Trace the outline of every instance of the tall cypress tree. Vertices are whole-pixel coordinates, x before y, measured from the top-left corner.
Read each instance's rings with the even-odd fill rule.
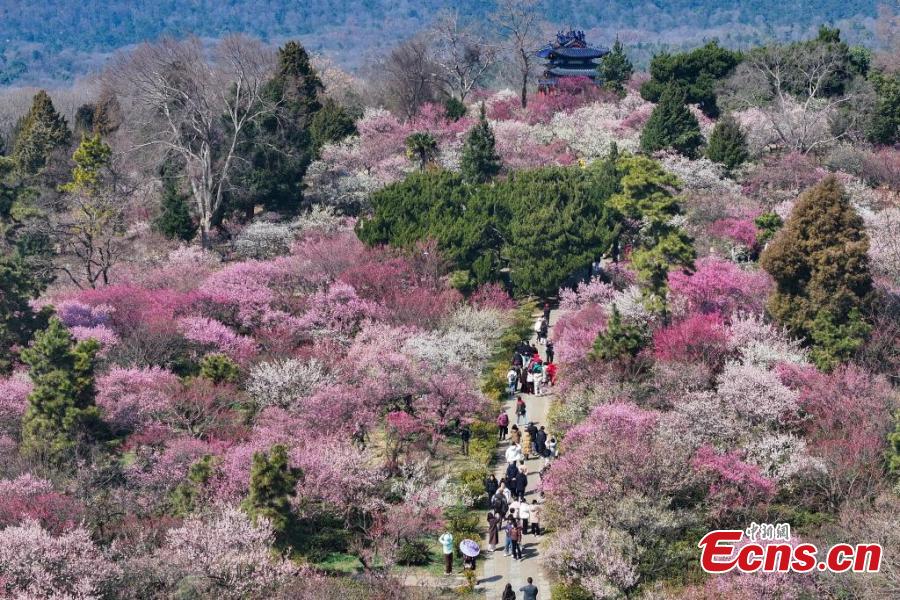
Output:
[[[707,151],[707,156],[710,160],[722,164],[730,171],[744,163],[748,158],[748,150],[745,134],[736,120],[729,114],[725,114],[716,124],[710,136]]]
[[[315,152],[311,127],[314,116],[322,107],[319,98],[323,86],[304,47],[293,40],[278,50],[278,61],[274,77],[265,85],[262,94],[266,101],[279,108],[248,131],[249,152],[247,165],[240,174],[241,187],[247,191],[243,197],[233,199],[233,207],[251,213],[254,204],[259,203],[269,210],[293,213],[301,207],[304,176]]]
[[[624,48],[617,36],[610,52],[602,58],[598,67],[604,86],[620,95],[624,95],[625,91],[624,84],[629,81],[633,73],[633,65],[625,53]]]
[[[495,147],[495,136],[486,118],[484,103],[481,103],[479,120],[469,132],[464,144],[461,159],[461,172],[464,180],[468,183],[484,183],[499,173],[501,165]]]
[[[71,134],[64,117],[60,116],[53,105],[49,96],[45,91],[41,90],[34,96],[31,108],[22,121],[16,140],[12,156],[19,171],[26,175],[34,175],[41,171],[46,165],[48,159],[53,150],[69,143]]]
[[[70,460],[81,443],[98,438],[103,430],[98,409],[94,403],[94,367],[99,344],[93,339],[75,343],[66,327],[56,318],[52,318],[47,328],[37,333],[31,346],[21,352],[21,358],[29,367],[29,374],[34,384],[23,419],[21,451],[27,455],[55,462]]]
[[[290,502],[295,493],[295,488],[301,476],[301,470],[290,467],[286,447],[280,444],[272,447],[268,453],[257,452],[253,455],[249,486],[249,494],[242,504],[244,511],[254,519],[261,517],[269,520],[280,542],[284,543],[286,535],[294,522],[294,516]]]
[[[658,150],[672,149],[688,157],[696,157],[704,142],[697,120],[685,104],[685,96],[683,91],[675,85],[670,85],[663,93],[658,104],[654,109],[641,134],[640,143],[641,150],[646,153],[651,153]]]
[[[776,287],[769,299],[768,311],[795,335],[804,337],[811,346],[813,359],[820,368],[829,369],[848,358],[863,342],[869,328],[861,318],[873,294],[867,254],[869,243],[862,219],[853,208],[843,187],[832,175],[802,195],[785,224],[760,257],[760,264],[775,279]]]

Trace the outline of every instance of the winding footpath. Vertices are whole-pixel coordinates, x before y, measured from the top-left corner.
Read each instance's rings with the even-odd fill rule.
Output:
[[[543,536],[536,536],[529,533],[523,537],[523,560],[518,561],[504,555],[504,536],[501,532],[497,550],[492,553],[488,551],[487,537],[483,541],[483,573],[479,579],[477,587],[485,591],[486,600],[499,600],[506,584],[511,583],[518,597],[522,597],[519,588],[526,585],[526,577],[532,577],[534,583],[539,589],[538,600],[550,600],[550,583],[542,565],[540,543]],[[520,394],[525,402],[527,409],[526,419],[547,427],[547,418],[554,392],[551,386],[548,391],[540,396],[528,394]],[[528,487],[525,496],[529,503],[539,498],[538,491],[540,480],[538,473],[543,465],[543,458],[533,457],[525,462],[528,470]],[[509,442],[503,441],[496,452],[495,474],[499,481],[505,475],[506,463],[504,454]],[[514,400],[504,402],[504,408],[509,416],[511,426],[516,423]],[[552,310],[549,321],[552,330],[559,317],[558,311]],[[534,342],[542,357],[546,358],[544,347]],[[553,435],[548,426],[548,434]],[[485,523],[486,511],[482,519]],[[520,429],[525,425],[520,423]]]

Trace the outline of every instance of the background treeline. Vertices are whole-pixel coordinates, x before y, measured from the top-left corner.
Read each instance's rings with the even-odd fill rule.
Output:
[[[205,0],[189,2],[135,0],[96,1],[52,0],[40,3],[4,2],[0,42],[0,84],[65,80],[100,66],[108,52],[166,34],[180,36],[191,34],[214,39],[230,33],[246,33],[274,42],[299,35],[311,50],[325,51],[346,66],[359,67],[372,52],[383,51],[428,25],[439,11],[450,8],[477,18],[492,12],[494,3],[473,2],[453,3],[444,0],[387,2],[380,0],[289,2],[282,0],[238,0],[226,3]],[[841,2],[834,0],[808,0],[786,4],[769,0],[758,0],[725,7],[709,0],[679,0],[664,3],[618,1],[592,4],[572,1],[548,1],[537,3],[543,19],[550,23],[571,23],[588,30],[595,39],[611,39],[620,32],[628,42],[651,39],[657,42],[635,46],[637,64],[645,64],[653,52],[669,46],[695,45],[714,36],[734,46],[774,39],[795,39],[809,35],[821,21],[839,24],[852,42],[870,41],[877,0]]]

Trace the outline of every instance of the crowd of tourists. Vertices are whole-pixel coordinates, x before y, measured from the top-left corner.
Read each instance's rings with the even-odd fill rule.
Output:
[[[504,555],[518,561],[523,560],[524,536],[541,536],[541,501],[543,495],[540,491],[529,500],[526,496],[529,485],[527,460],[537,459],[542,461],[537,474],[541,480],[557,454],[557,440],[540,424],[529,417],[527,404],[522,395],[542,396],[556,383],[557,369],[553,361],[554,353],[553,342],[548,338],[550,309],[546,304],[543,313],[534,324],[536,343],[544,347],[544,358],[534,343],[522,340],[515,347],[507,376],[508,401],[515,399],[514,411],[515,423],[511,423],[509,414],[504,408],[496,419],[499,441],[508,443],[504,453],[506,468],[500,479],[492,473],[485,481],[485,488],[491,505],[487,516],[488,532],[488,551],[493,553],[500,549],[500,533],[504,536],[503,543]],[[449,575],[452,571],[453,537],[447,531],[440,539],[445,555],[445,572]],[[537,589],[529,576],[527,585],[519,589],[527,600],[537,597]],[[470,432],[465,428],[461,434],[463,453],[467,453]],[[511,600],[516,597],[511,584],[507,584],[503,592],[503,600]],[[475,557],[467,558],[467,568],[475,569]]]

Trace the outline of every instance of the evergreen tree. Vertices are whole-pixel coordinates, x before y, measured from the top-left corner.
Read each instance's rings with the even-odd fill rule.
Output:
[[[195,237],[197,230],[197,226],[191,218],[186,196],[179,191],[176,177],[164,177],[163,184],[161,207],[161,212],[154,222],[154,227],[168,239],[178,239],[187,242]]]
[[[869,122],[866,131],[867,136],[870,142],[889,145],[900,142],[900,73],[887,74],[887,73],[873,72],[869,78],[876,94],[876,105]]]
[[[35,335],[33,345],[21,351],[21,358],[29,367],[29,376],[34,384],[23,419],[21,451],[27,455],[55,462],[73,459],[73,453],[83,443],[100,437],[103,429],[98,410],[94,403],[94,366],[99,344],[92,339],[75,344],[69,332],[56,317],[50,319],[48,327]]]
[[[668,87],[677,86],[685,93],[684,101],[693,104],[698,104],[703,113],[712,118],[718,116],[718,109],[715,89],[717,82],[729,76],[742,59],[742,54],[720,47],[716,41],[712,41],[699,48],[687,52],[672,54],[664,52],[653,57],[650,64],[651,79],[642,84],[640,91],[642,97],[651,102],[659,102]]]
[[[83,136],[92,133],[94,125],[93,123],[96,106],[91,103],[87,103],[80,106],[76,111],[73,124],[73,130],[75,134]]]
[[[31,339],[34,332],[46,326],[50,311],[49,307],[35,313],[28,301],[38,298],[44,287],[41,282],[32,277],[28,266],[19,258],[12,254],[0,256],[0,374],[9,374],[16,354],[16,348],[24,348]]]
[[[467,107],[463,102],[453,96],[447,98],[444,102],[445,113],[448,120],[455,122],[462,118],[467,113]]]
[[[406,154],[410,161],[415,161],[418,165],[420,170],[424,170],[429,163],[433,162],[437,154],[437,143],[433,136],[427,132],[417,132],[408,136],[405,141]]]
[[[641,150],[646,153],[651,153],[658,150],[672,149],[688,157],[695,158],[704,141],[700,130],[698,121],[685,104],[685,96],[681,89],[673,85],[665,90],[647,122],[641,134],[640,143]]]
[[[617,169],[621,176],[619,183],[619,192],[610,199],[610,205],[621,213],[624,221],[639,224],[622,232],[625,241],[633,247],[631,258],[643,287],[648,306],[664,313],[666,306],[668,271],[675,266],[686,268],[692,267],[695,254],[691,238],[677,225],[673,223],[674,218],[682,214],[681,206],[673,192],[677,189],[678,179],[664,170],[657,162],[642,156],[623,155],[617,159]]]
[[[625,91],[624,85],[630,80],[633,73],[633,65],[625,53],[624,48],[617,36],[610,52],[602,58],[598,68],[599,73],[605,87],[615,92],[624,97]]]
[[[639,325],[624,322],[615,304],[613,304],[612,311],[606,330],[600,332],[594,342],[590,355],[594,360],[605,360],[630,359],[636,357],[643,348],[647,346],[649,339],[647,331]]]
[[[295,212],[301,208],[304,176],[316,150],[311,129],[314,118],[322,107],[318,95],[324,89],[306,51],[299,43],[291,41],[279,49],[275,74],[262,91],[263,100],[279,108],[247,130],[248,155],[246,163],[237,176],[242,193],[230,199],[231,208],[250,214],[255,204],[261,204],[268,210],[283,212]],[[338,132],[330,128],[330,122],[339,124],[342,120],[332,111],[331,116],[324,116],[319,124],[322,144],[329,135],[334,135]]]
[[[768,241],[772,239],[778,231],[784,224],[782,219],[776,212],[767,212],[759,215],[754,221],[757,231],[757,243],[764,246]]]
[[[236,383],[240,374],[240,368],[234,361],[224,354],[215,353],[205,355],[200,363],[200,375],[216,384],[225,383]]]
[[[290,467],[286,447],[280,444],[272,447],[268,453],[257,452],[253,455],[250,477],[249,494],[242,504],[244,511],[254,519],[261,517],[269,520],[280,542],[284,543],[286,535],[294,524],[295,519],[290,500],[295,494],[295,488],[301,477],[301,470]]]
[[[464,180],[468,183],[483,183],[494,177],[500,170],[501,164],[495,148],[495,136],[486,118],[484,104],[481,103],[479,120],[469,132],[462,149],[461,164],[461,172]]]
[[[862,219],[851,206],[849,198],[836,178],[830,176],[802,195],[784,226],[762,254],[760,264],[775,279],[776,287],[769,299],[768,311],[794,334],[805,338],[812,348],[814,361],[820,368],[829,369],[839,362],[847,360],[863,342],[869,328],[861,318],[872,296],[872,286],[867,253],[869,244]]]
[[[72,173],[72,181],[59,187],[62,191],[84,194],[88,196],[94,195],[99,189],[102,183],[104,172],[109,166],[112,154],[110,146],[103,142],[99,134],[91,136],[83,136],[81,142],[73,155],[75,166]]]
[[[353,119],[337,102],[329,98],[315,114],[312,119],[310,129],[313,143],[317,151],[326,143],[339,141],[358,133]]]
[[[171,497],[172,512],[175,516],[186,517],[197,509],[203,492],[203,488],[214,475],[215,458],[211,455],[206,455],[190,466],[186,480],[181,482],[173,491]]]
[[[727,170],[731,171],[745,162],[749,157],[745,134],[734,117],[729,114],[719,119],[710,135],[707,151],[707,157],[711,160],[725,166]]]
[[[34,175],[40,172],[45,166],[53,150],[68,144],[71,135],[65,119],[55,109],[49,96],[45,91],[41,90],[34,96],[31,108],[24,118],[18,132],[13,152],[13,158],[19,171],[26,175]]]

